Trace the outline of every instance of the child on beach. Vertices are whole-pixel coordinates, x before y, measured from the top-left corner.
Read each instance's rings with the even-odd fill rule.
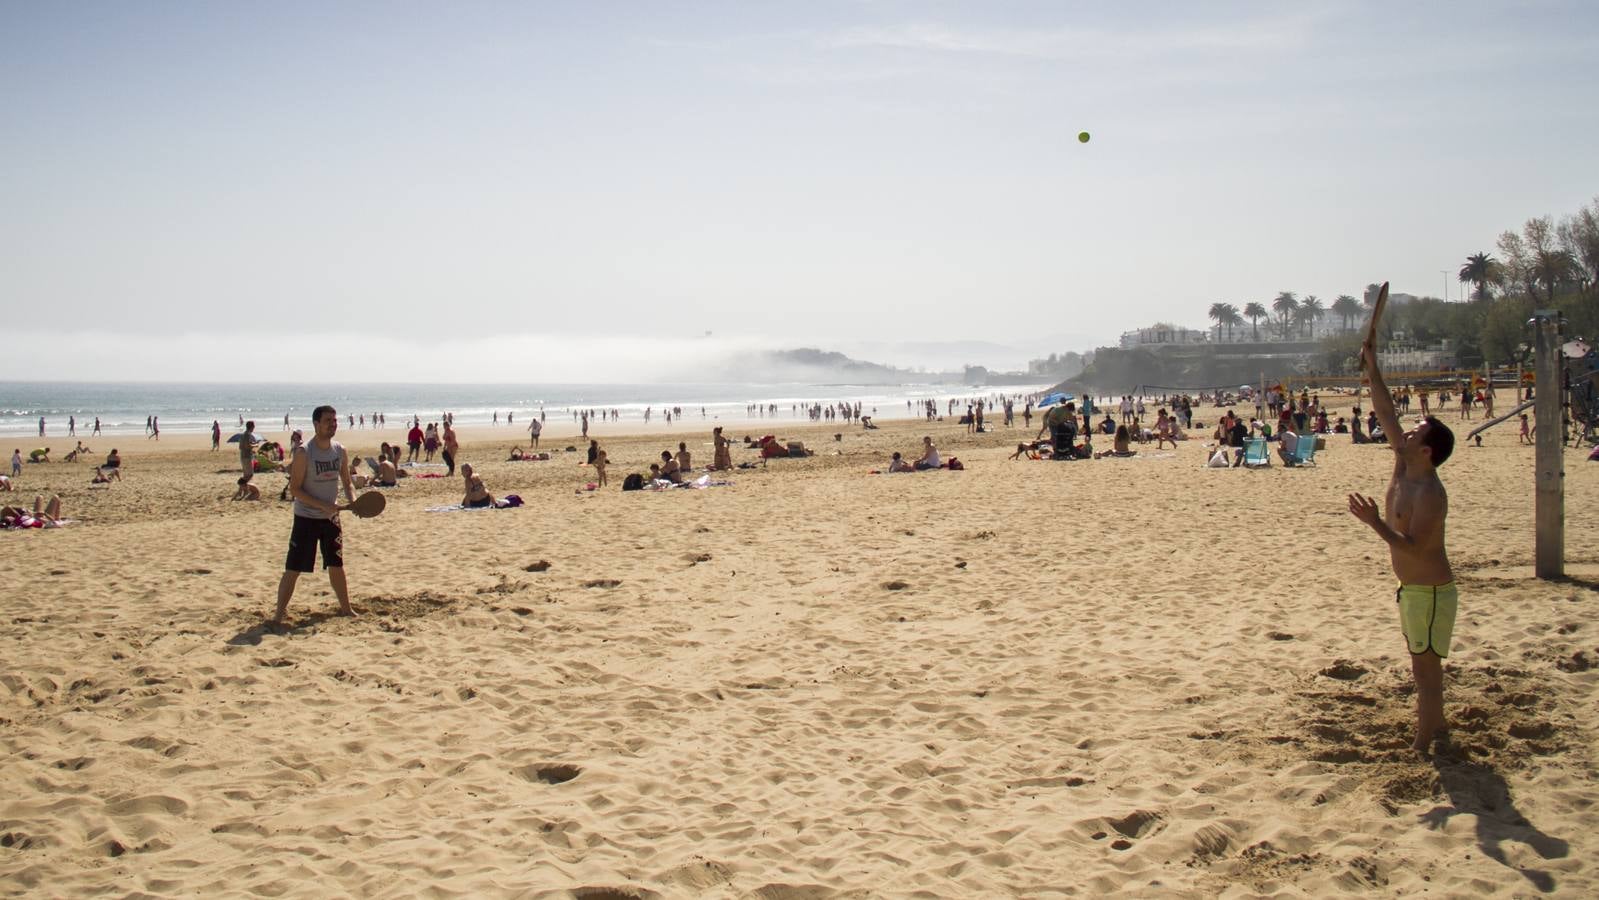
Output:
[[[1518,445],[1532,445],[1531,434],[1532,433],[1529,429],[1529,418],[1528,414],[1524,413],[1520,415],[1520,425]]]
[[[237,492],[232,496],[232,501],[257,501],[261,498],[259,488],[252,483],[250,476],[241,475],[237,482]]]
[[[608,483],[607,476],[608,454],[602,449],[596,449],[594,456],[593,462],[597,475],[597,484],[602,487]]]

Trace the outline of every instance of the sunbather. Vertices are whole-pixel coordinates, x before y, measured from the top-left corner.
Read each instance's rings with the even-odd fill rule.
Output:
[[[0,508],[0,528],[51,528],[60,526],[61,512],[61,502],[58,495],[53,495],[47,504],[41,496],[36,496],[32,512],[20,507],[4,506]]]
[[[497,505],[495,496],[488,492],[481,477],[474,473],[471,464],[465,462],[461,467],[462,476],[465,483],[465,491],[462,502],[462,507],[473,508],[492,507]]]

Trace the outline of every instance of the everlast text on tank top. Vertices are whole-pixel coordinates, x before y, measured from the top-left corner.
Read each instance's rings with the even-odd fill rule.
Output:
[[[313,439],[300,450],[308,462],[302,489],[307,493],[330,504],[336,502],[340,485],[340,474],[345,452],[340,442],[332,441],[327,449],[321,449]],[[332,517],[326,512],[306,505],[296,498],[293,506],[295,515],[308,518],[327,519]]]

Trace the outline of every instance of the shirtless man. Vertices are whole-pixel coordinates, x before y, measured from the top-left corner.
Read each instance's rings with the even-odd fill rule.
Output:
[[[1385,499],[1386,521],[1375,500],[1356,493],[1348,496],[1349,513],[1372,528],[1389,546],[1393,571],[1400,583],[1396,593],[1402,628],[1410,650],[1417,702],[1417,728],[1413,748],[1424,755],[1446,731],[1443,707],[1442,659],[1447,657],[1457,609],[1457,592],[1445,547],[1445,521],[1448,509],[1447,494],[1436,470],[1454,450],[1454,433],[1435,418],[1427,417],[1411,432],[1402,431],[1391,398],[1378,369],[1373,335],[1368,334],[1361,353],[1371,380],[1373,409],[1395,455],[1395,464]]]

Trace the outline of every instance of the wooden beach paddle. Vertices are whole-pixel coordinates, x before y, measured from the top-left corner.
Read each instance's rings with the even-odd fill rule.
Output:
[[[1375,348],[1376,344],[1377,328],[1380,318],[1384,311],[1389,295],[1389,282],[1384,282],[1380,288],[1378,297],[1374,304],[1371,318],[1369,324],[1366,339]],[[1365,359],[1363,353],[1360,360],[1360,370],[1365,371]]]
[[[386,498],[384,494],[374,490],[361,495],[343,508],[353,512],[358,518],[372,518],[382,513],[386,506]]]

